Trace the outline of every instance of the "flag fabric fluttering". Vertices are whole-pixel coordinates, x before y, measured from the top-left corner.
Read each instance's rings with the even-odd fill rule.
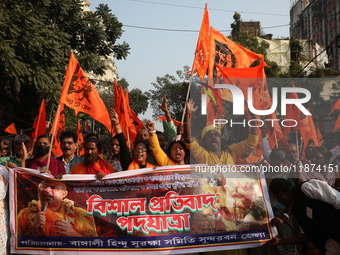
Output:
[[[278,121],[276,120],[278,120],[277,116],[275,112],[271,113],[273,114],[268,115],[267,119],[273,121],[270,121],[267,129],[268,141],[270,148],[273,149],[274,147],[278,148],[279,146],[279,142],[283,137],[283,133]]]
[[[80,120],[79,118],[77,122],[76,134],[78,138],[78,155],[83,155],[84,153],[84,149],[83,144],[84,140],[83,135],[81,131],[81,127]]]
[[[114,83],[114,108],[118,115],[119,120],[122,131],[124,135],[130,144],[127,145],[131,146],[135,139],[137,135],[137,132],[142,129],[144,125],[133,110],[131,108],[129,104],[128,91],[129,90],[126,90],[126,94],[124,94],[123,88],[117,84],[116,80]]]
[[[34,122],[32,127],[31,138],[32,142],[33,140],[35,141],[38,136],[46,134],[46,117],[45,102],[43,98],[40,106],[38,114],[37,114]]]
[[[199,36],[196,48],[194,60],[194,68],[201,79],[206,75],[208,68],[209,64],[210,52],[210,38],[211,30],[208,11],[208,4],[206,4],[205,7],[201,26],[199,34]]]
[[[167,121],[166,116],[160,116],[159,115],[158,120],[163,121]],[[172,119],[173,122],[175,126],[179,126],[181,122],[174,119]]]
[[[244,47],[232,41],[217,30],[211,27],[210,24],[208,12],[208,7],[206,4],[204,11],[200,32],[196,48],[193,68],[197,73],[198,77],[203,79],[207,73],[208,79],[208,85],[213,88],[215,83],[222,83],[218,80],[222,77],[220,70],[217,66],[218,65],[229,68],[249,68],[256,60],[260,60],[264,63],[264,56],[251,51]],[[214,119],[221,118],[225,115],[223,102],[219,103],[214,99],[221,97],[228,100],[231,100],[230,92],[222,96],[221,94],[221,90],[216,91],[210,88],[202,88],[202,93],[207,94],[206,98],[207,120],[206,125],[211,125]]]
[[[107,109],[94,86],[80,66],[79,62],[75,58],[72,51],[70,58],[64,82],[61,93],[60,102],[71,108],[75,110],[75,113],[82,112],[86,113],[96,120],[100,122],[105,126],[106,126],[110,133],[112,133],[112,128],[111,123]]]
[[[334,105],[332,109],[329,114],[329,117],[331,115],[334,110],[339,110],[340,112],[340,98],[339,98]]]
[[[61,133],[61,132],[65,130],[66,120],[64,110],[64,104],[62,103],[60,103],[59,117],[58,115],[58,111],[56,112],[51,128],[50,133],[54,138],[53,140],[52,151],[54,155],[54,156],[58,157],[63,155],[63,153],[60,147],[60,144],[59,137]],[[56,125],[55,133],[53,133],[53,129]]]
[[[45,102],[43,98],[39,108],[38,113],[35,118],[35,120],[32,126],[32,131],[30,137],[30,148],[29,150],[31,151],[35,145],[36,139],[41,135],[47,134],[46,133],[46,115]]]
[[[310,136],[308,140],[304,145],[304,150],[308,144],[308,142],[310,139],[314,141],[314,146],[321,146],[321,144],[319,142],[318,136],[314,121],[312,115],[308,115],[307,118],[308,118],[308,122],[310,125]]]
[[[13,123],[9,125],[4,131],[11,134],[15,134],[16,136],[17,133],[16,128],[14,123]]]
[[[234,42],[221,33],[217,30],[211,27],[211,48],[209,64],[209,72],[208,77],[220,78],[219,73],[215,65],[218,64],[223,67],[236,68],[248,68],[257,60],[264,60],[264,56],[251,51],[248,49]]]
[[[336,121],[332,132],[333,133],[339,129],[340,127],[340,113],[339,113]]]
[[[300,112],[296,105],[292,104],[287,104],[286,107],[286,113],[285,118],[286,120],[290,120],[293,119],[297,121],[300,117]],[[283,131],[284,136],[287,136],[291,131],[291,127],[288,127],[294,124],[290,121],[284,129],[284,133]],[[289,99],[298,99],[297,93],[293,92],[291,92],[289,96]],[[296,83],[292,82],[292,87],[295,88],[295,84]]]

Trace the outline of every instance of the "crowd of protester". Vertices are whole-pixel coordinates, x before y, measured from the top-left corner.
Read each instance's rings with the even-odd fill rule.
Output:
[[[57,158],[50,154],[51,137],[47,135],[43,135],[37,138],[33,152],[29,152],[30,138],[24,134],[16,135],[12,142],[8,140],[1,142],[0,176],[0,255],[7,254],[8,238],[8,205],[6,201],[6,193],[8,182],[8,168],[21,167],[29,168],[49,173],[57,179],[62,179],[63,174],[94,174],[98,180],[109,174],[122,171],[171,165],[183,165],[193,163],[201,163],[225,165],[244,164],[262,164],[276,166],[305,166],[310,164],[330,171],[302,172],[299,176],[292,176],[289,172],[284,175],[267,174],[266,179],[270,193],[270,201],[274,214],[271,224],[276,226],[278,230],[278,235],[266,244],[258,248],[245,250],[204,253],[212,254],[306,254],[306,243],[313,244],[320,254],[340,254],[340,232],[337,225],[340,218],[340,194],[337,189],[339,184],[335,172],[330,170],[329,164],[338,165],[337,159],[340,152],[340,146],[329,148],[314,145],[311,140],[304,153],[301,152],[296,144],[289,143],[281,148],[270,149],[267,141],[265,127],[259,128],[254,126],[250,129],[248,138],[243,141],[224,146],[228,142],[222,138],[224,129],[220,126],[206,126],[197,138],[191,136],[190,119],[197,109],[192,100],[187,100],[185,109],[184,122],[177,127],[173,123],[164,97],[163,102],[160,106],[166,117],[164,124],[164,132],[156,130],[154,121],[147,121],[144,128],[139,131],[132,147],[129,148],[121,128],[117,113],[112,109],[109,114],[116,134],[110,141],[110,154],[105,156],[101,142],[96,134],[88,134],[83,144],[84,154],[79,156],[78,143],[78,137],[74,132],[69,130],[63,131],[59,137],[60,145],[63,155]],[[263,132],[261,144],[262,156],[253,154],[259,141],[259,132]],[[314,212],[312,217],[305,209],[309,208]]]

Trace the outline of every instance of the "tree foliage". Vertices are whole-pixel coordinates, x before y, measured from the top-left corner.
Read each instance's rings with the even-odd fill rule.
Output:
[[[163,77],[157,77],[155,82],[151,84],[156,88],[145,93],[148,95],[150,101],[150,105],[153,111],[152,119],[156,120],[160,116],[164,113],[160,110],[158,105],[162,105],[163,96],[166,95],[167,99],[168,108],[170,112],[172,118],[181,121],[185,103],[185,101],[189,84],[189,75],[185,74],[189,70],[189,66],[185,66],[183,71],[176,71],[177,77],[167,74]]]
[[[148,96],[139,89],[137,88],[133,88],[129,93],[129,100],[130,106],[132,109],[137,115],[145,113],[148,107]]]
[[[57,1],[45,0],[29,0],[22,2],[14,0],[0,0],[0,76],[1,80],[0,89],[4,91],[9,91],[17,103],[15,115],[31,122],[36,113],[42,98],[45,98],[48,114],[53,113],[59,99],[62,84],[70,54],[73,49],[83,69],[87,72],[91,71],[95,74],[104,74],[104,60],[113,54],[118,59],[125,59],[129,53],[129,45],[125,42],[120,45],[115,42],[123,34],[122,25],[106,5],[101,4],[95,12],[82,12],[82,0],[61,0]]]

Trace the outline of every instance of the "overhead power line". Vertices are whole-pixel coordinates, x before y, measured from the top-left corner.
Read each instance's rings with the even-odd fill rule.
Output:
[[[130,25],[125,25],[123,24],[124,27],[128,27],[142,29],[157,30],[164,31],[181,32],[194,32],[196,33],[200,31],[198,30],[194,30],[176,29],[162,28],[146,27]],[[266,27],[261,28],[263,29],[267,29],[280,27],[289,26],[289,24],[285,25],[281,25]],[[218,31],[225,32],[229,32],[232,30],[220,30]]]
[[[136,0],[129,0],[132,1],[144,3],[154,4],[171,6],[178,7],[188,8],[197,9],[203,9],[202,7],[190,6],[173,4],[165,3],[154,2],[150,1]],[[240,13],[245,13],[261,15],[279,16],[290,16],[288,15],[282,14],[264,13],[253,12],[241,11],[236,11]],[[219,9],[209,8],[209,10],[217,11],[230,12],[237,12],[234,10],[229,10]]]

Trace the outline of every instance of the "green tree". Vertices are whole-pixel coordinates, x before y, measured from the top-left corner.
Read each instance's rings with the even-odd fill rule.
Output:
[[[184,71],[176,71],[177,77],[167,74],[163,77],[157,77],[156,82],[152,83],[155,89],[154,90],[150,90],[146,93],[149,98],[150,102],[150,106],[153,111],[152,119],[156,120],[160,116],[164,113],[160,110],[158,105],[161,105],[164,95],[167,95],[167,100],[168,108],[170,112],[172,118],[181,121],[185,103],[185,101],[189,84],[189,76],[186,72],[189,70],[189,66],[184,66]]]
[[[127,89],[128,89],[129,85],[128,81],[124,78],[123,78],[119,80],[118,79],[117,84],[122,87],[124,91]]]
[[[22,119],[32,122],[42,98],[45,98],[48,116],[53,114],[60,96],[61,88],[71,50],[76,53],[76,57],[85,71],[103,75],[105,69],[104,60],[113,55],[118,59],[125,59],[129,53],[129,46],[126,42],[117,45],[116,41],[123,35],[122,25],[107,6],[102,4],[93,12],[82,12],[82,0],[62,0],[58,1],[46,0],[28,0],[22,3],[14,0],[0,0],[0,75],[1,79],[0,90],[9,91],[16,102],[16,108],[15,115]]]
[[[145,113],[148,107],[148,96],[139,89],[137,88],[133,89],[129,92],[129,100],[130,106],[132,109],[137,115]]]

